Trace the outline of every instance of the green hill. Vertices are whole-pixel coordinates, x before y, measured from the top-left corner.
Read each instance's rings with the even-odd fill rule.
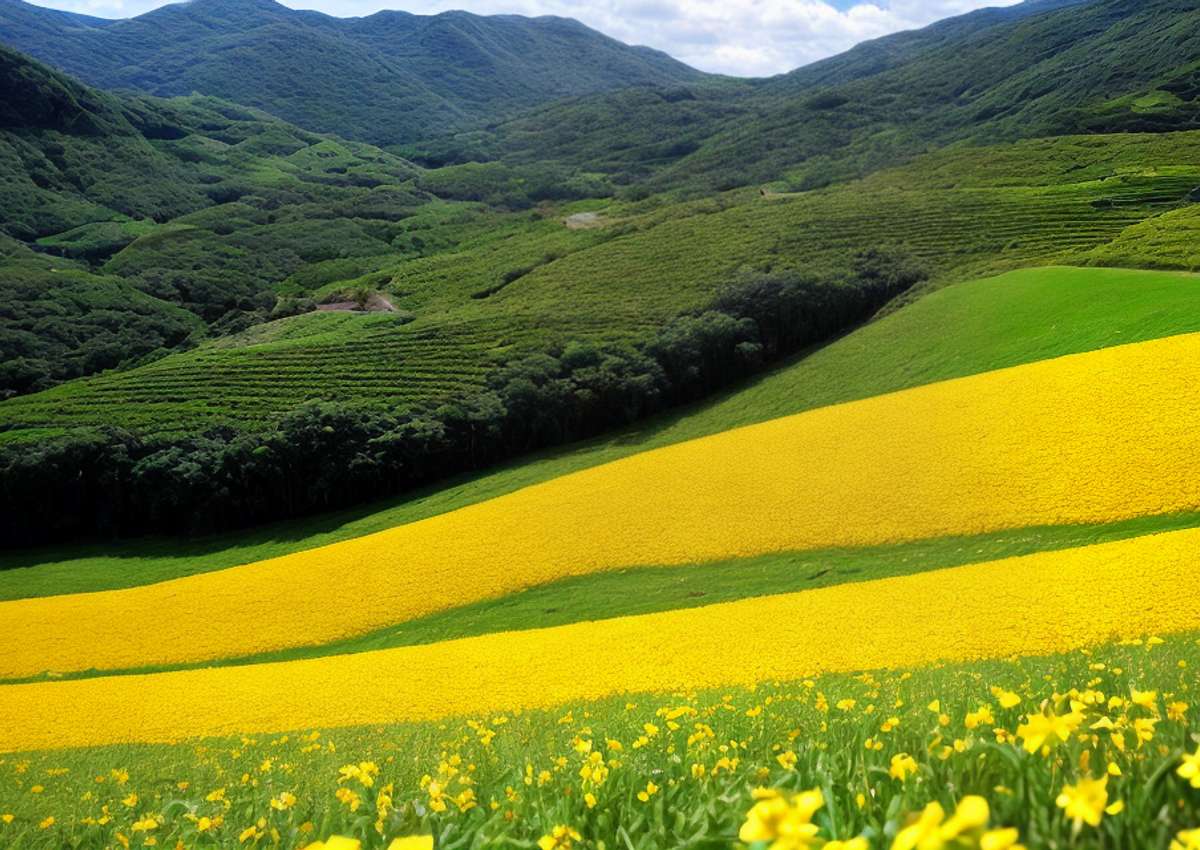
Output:
[[[108,95],[0,46],[0,88],[10,95],[0,105],[0,230],[0,302],[0,396],[40,389],[62,380],[148,360],[200,338],[298,309],[276,297],[274,283],[318,260],[389,251],[379,231],[425,203],[430,196],[413,184],[418,170],[408,162],[367,145],[341,141],[303,131],[257,111],[208,98],[159,99]],[[135,241],[141,246],[141,264],[104,263]],[[217,245],[198,236],[232,232],[243,225],[252,233]]]
[[[838,268],[862,244],[918,259],[941,282],[1016,266],[1069,261],[1082,263],[1147,220],[1169,226],[1200,177],[1200,133],[1072,137],[984,149],[964,148],[928,156],[911,165],[826,190],[765,198],[747,193],[676,205],[611,206],[602,213],[603,228],[568,230],[562,215],[494,214],[459,224],[452,247],[417,258],[398,256],[371,260],[364,280],[387,293],[403,314],[315,314],[287,319],[126,372],[108,374],[9,402],[0,410],[1,440],[32,439],[44,428],[119,426],[155,431],[196,430],[231,421],[243,428],[267,428],[305,400],[346,402],[385,410],[428,403],[483,388],[488,372],[515,350],[544,348],[579,339],[602,343],[645,338],[657,325],[684,311],[702,308],[726,285],[748,274],[776,274]],[[157,263],[145,236],[121,251],[104,268],[122,272]],[[1130,264],[1163,266],[1160,256],[1137,256],[1134,245],[1126,257]],[[200,229],[181,235],[208,244]]]
[[[846,53],[773,79],[718,85],[695,84],[669,91],[617,92],[553,104],[490,129],[426,145],[426,155],[437,157],[493,156],[515,162],[550,159],[611,173],[621,182],[649,179],[649,188],[728,188],[755,183],[778,183],[795,188],[822,186],[905,161],[934,147],[963,140],[984,144],[1050,135],[1176,130],[1200,127],[1200,71],[1200,9],[1185,0],[1083,0],[1079,2],[1042,2],[971,13],[915,32],[897,34],[860,45]]]
[[[69,546],[0,556],[0,599],[127,587],[252,562],[372,533],[489,499],[537,483],[644,451],[824,406],[1058,356],[1200,330],[1200,277],[1177,273],[1052,267],[1019,271],[945,287],[818,350],[711,401],[625,429],[583,445],[535,456],[490,472],[459,479],[392,504],[195,540],[146,540],[96,546]],[[1151,526],[1134,523],[1126,529],[1077,528],[936,542],[910,551],[915,564],[956,563],[1146,532]],[[553,607],[559,595],[579,591],[581,583],[610,617],[616,600],[649,600],[677,599],[679,584],[673,571],[660,569],[641,574],[588,578],[532,595],[527,604],[541,622],[567,622],[578,606],[562,606],[563,617],[546,620],[541,607]],[[715,565],[711,571],[714,584],[773,592],[803,574],[790,554],[747,571]],[[398,630],[393,637],[451,629],[440,637],[465,634],[497,613],[515,622],[505,607],[485,605]],[[860,565],[870,554],[820,553],[812,557]],[[887,569],[896,551],[888,549],[877,568]],[[761,581],[783,581],[764,590]],[[611,587],[629,582],[619,594]],[[636,584],[642,591],[625,593]]]
[[[387,11],[364,18],[335,18],[314,12],[293,10],[270,0],[203,0],[166,6],[128,20],[107,22],[59,13],[17,0],[0,1],[0,40],[100,87],[138,90],[165,97],[200,92],[259,108],[310,129],[381,144],[408,142],[456,128],[475,126],[547,100],[644,84],[674,84],[702,79],[702,74],[658,52],[625,45],[568,19],[550,17],[480,16],[458,11],[429,16]],[[304,79],[304,97],[295,96],[297,79]]]

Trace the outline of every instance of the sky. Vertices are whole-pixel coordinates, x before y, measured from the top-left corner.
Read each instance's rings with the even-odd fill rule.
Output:
[[[925,25],[940,19],[987,6],[1015,5],[1015,0],[758,0],[283,0],[286,6],[317,10],[342,17],[367,15],[385,8],[424,14],[460,9],[483,14],[557,15],[571,17],[624,42],[655,47],[701,70],[740,76],[764,76],[781,73],[843,51],[864,40]],[[160,0],[34,0],[40,5],[109,18],[130,17],[164,4]]]

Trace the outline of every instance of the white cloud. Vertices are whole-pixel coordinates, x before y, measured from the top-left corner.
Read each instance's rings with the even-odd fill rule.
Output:
[[[315,9],[338,16],[365,15],[389,7],[422,14],[461,9],[483,14],[505,13],[570,16],[625,42],[658,48],[701,70],[745,76],[759,76],[780,73],[845,50],[859,42],[987,6],[1014,5],[1015,0],[739,0],[283,0],[289,7]],[[127,17],[161,5],[161,0],[38,0],[45,5],[104,17]]]

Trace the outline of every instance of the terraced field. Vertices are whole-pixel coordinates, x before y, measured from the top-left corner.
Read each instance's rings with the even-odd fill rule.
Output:
[[[1061,262],[1095,263],[1116,251],[1124,264],[1188,268],[1191,260],[1139,238],[1137,227],[1187,228],[1186,211],[1173,213],[1200,182],[1196,135],[1088,137],[937,154],[906,168],[828,190],[766,199],[750,193],[646,209],[643,205],[612,209],[613,227],[571,232],[558,220],[521,218],[482,245],[458,224],[432,221],[430,234],[449,226],[464,245],[411,261],[371,261],[368,279],[390,291],[396,304],[417,318],[319,315],[282,320],[283,326],[227,343],[177,355],[133,371],[101,375],[0,404],[0,440],[36,439],[54,429],[110,424],[160,432],[232,421],[244,427],[270,423],[305,399],[331,399],[389,408],[436,400],[476,388],[497,357],[514,348],[574,339],[615,340],[638,338],[670,316],[705,305],[720,286],[749,270],[817,269],[842,265],[857,246],[868,244],[909,254],[927,265],[940,283],[1019,266]],[[974,178],[980,157],[997,160],[987,182]],[[325,290],[362,281],[355,279],[324,282]]]

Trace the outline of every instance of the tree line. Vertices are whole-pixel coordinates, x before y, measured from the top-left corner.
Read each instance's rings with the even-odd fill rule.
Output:
[[[579,342],[518,354],[492,371],[485,388],[469,396],[418,409],[388,410],[322,402],[305,403],[265,431],[241,431],[223,425],[195,435],[145,436],[117,428],[74,434],[38,445],[16,444],[0,449],[0,545],[15,546],[80,538],[158,533],[192,534],[232,529],[334,509],[400,493],[457,473],[479,470],[527,452],[591,437],[681,404],[696,401],[757,372],[781,358],[828,339],[869,316],[922,278],[921,271],[904,261],[869,252],[858,256],[850,273],[813,276],[786,274],[754,276],[723,289],[708,308],[678,316],[640,343],[614,346]]]

